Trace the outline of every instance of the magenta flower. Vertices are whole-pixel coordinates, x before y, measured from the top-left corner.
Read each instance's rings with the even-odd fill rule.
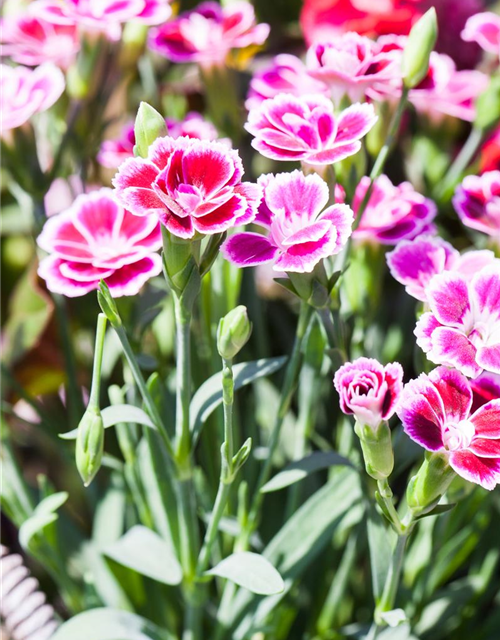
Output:
[[[37,241],[40,247],[50,254],[40,262],[38,273],[46,282],[49,290],[70,297],[80,296],[98,288],[101,279],[105,280],[114,297],[136,295],[147,280],[161,272],[162,264],[160,255],[156,253],[162,243],[159,223],[155,216],[136,217],[123,208],[116,200],[111,189],[104,189],[78,196],[71,207],[64,212],[48,219]]]
[[[426,233],[433,229],[432,222],[438,212],[434,202],[418,193],[409,182],[404,182],[397,186],[393,185],[388,176],[382,175],[375,181],[373,190],[358,227],[352,236],[357,239],[372,241],[383,244],[393,245],[404,239],[414,239],[418,234]],[[366,176],[361,179],[356,189],[353,201],[353,211],[357,212],[370,185],[370,179]]]
[[[480,270],[495,260],[494,252],[485,250],[467,252],[462,255],[447,242],[438,237],[421,236],[411,241],[404,240],[398,243],[395,249],[386,255],[387,262],[392,276],[399,282],[405,286],[408,294],[423,302],[427,301],[427,289],[433,277],[445,271],[454,271],[459,273],[469,280]]]
[[[252,146],[266,157],[277,160],[298,160],[313,165],[326,165],[339,161],[358,152],[361,147],[360,139],[371,129],[377,119],[372,104],[356,104],[347,108],[336,117],[332,103],[327,97],[320,95],[312,95],[300,97],[280,93],[275,98],[265,101],[258,107],[250,111],[245,127],[255,138],[252,142]]]
[[[150,35],[149,46],[174,62],[196,62],[206,66],[223,63],[231,50],[243,48],[253,45],[262,45],[268,37],[270,27],[266,24],[256,24],[254,10],[251,4],[245,1],[235,1],[223,7],[218,2],[203,2],[196,9],[182,14],[177,18],[154,30]]]
[[[472,16],[468,19],[461,34],[463,40],[469,42],[475,42],[484,50],[497,56],[500,56],[500,16],[492,12],[483,12]]]
[[[122,129],[118,138],[103,141],[97,157],[98,162],[104,167],[117,169],[127,158],[135,157],[133,151],[135,144],[134,122],[130,121]],[[198,112],[189,112],[183,120],[179,121],[172,118],[165,118],[169,136],[176,139],[183,136],[190,138],[204,140],[216,140],[218,136],[218,132],[213,124],[206,120]],[[222,139],[218,141],[230,146],[230,141],[226,139]]]
[[[0,110],[2,114],[1,123],[1,130],[6,131],[20,126],[27,122],[34,114],[48,110],[59,98],[65,89],[65,78],[60,69],[50,63],[46,63],[34,69],[21,66],[13,67],[5,65],[0,65]]]
[[[340,397],[340,407],[343,413],[349,415],[354,415],[357,421],[376,429],[383,420],[388,420],[394,413],[403,388],[403,369],[399,363],[391,363],[384,366],[374,359],[362,357],[351,363],[347,363],[338,369],[334,378],[334,385]]]
[[[481,407],[492,400],[496,400],[500,399],[500,375],[483,371],[476,379],[470,380],[470,384],[473,396],[471,412],[474,412]]]
[[[392,85],[396,82],[401,81],[401,59],[398,51],[381,50],[377,44],[368,38],[353,32],[348,32],[326,42],[320,42],[312,45],[307,54],[307,66],[311,76],[326,83],[330,88],[333,99],[338,104],[345,94],[353,101],[359,101],[372,90],[383,90],[386,85]]]
[[[453,204],[463,224],[470,228],[474,229],[491,236],[500,241],[500,171],[490,171],[478,176],[471,175],[465,177],[462,183],[457,189],[453,199]]]
[[[495,261],[479,271],[470,279],[457,272],[445,272],[432,278],[427,290],[427,298],[430,310],[421,316],[415,329],[417,343],[434,363],[454,367],[469,377],[475,378],[484,370],[500,374],[500,263]]]
[[[250,87],[245,105],[248,110],[254,109],[260,106],[264,100],[272,98],[281,93],[302,96],[312,94],[328,94],[328,87],[323,82],[316,80],[309,75],[306,67],[299,57],[288,54],[280,54],[261,69],[255,73],[250,83]]]
[[[468,379],[460,372],[439,367],[427,375],[423,374],[405,385],[397,411],[406,433],[416,442],[429,451],[445,453],[452,468],[458,475],[489,490],[493,489],[500,480],[500,399],[495,399],[488,402],[471,414],[473,395]]]
[[[118,198],[133,214],[141,216],[155,214],[171,233],[182,238],[193,238],[196,233],[205,234],[221,233],[233,226],[251,222],[254,218],[261,199],[261,190],[258,185],[241,181],[243,169],[238,153],[217,142],[209,142],[181,137],[176,140],[170,137],[159,138],[150,146],[148,158],[131,158],[122,164],[113,181]]]
[[[352,211],[346,204],[335,204],[322,211],[329,199],[328,185],[316,174],[305,176],[299,171],[274,175],[269,174],[260,177],[258,182],[264,189],[264,198],[254,223],[269,231],[267,236],[250,232],[237,233],[229,237],[222,246],[221,250],[225,258],[237,266],[244,267],[271,263],[275,271],[306,273],[312,272],[314,268],[322,259],[337,253],[342,249],[351,233],[353,217]]]
[[[2,56],[8,56],[15,62],[30,66],[37,66],[47,62],[51,62],[63,68],[67,68],[73,61],[79,48],[79,41],[76,27],[72,25],[56,25],[38,17],[29,4],[24,12],[13,16],[8,16],[1,21],[1,41],[0,52]]]

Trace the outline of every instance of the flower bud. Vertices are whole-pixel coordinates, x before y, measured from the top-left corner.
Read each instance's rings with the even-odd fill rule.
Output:
[[[368,425],[364,425],[358,422],[355,424],[355,433],[359,437],[362,449],[366,472],[373,478],[377,480],[382,480],[388,478],[393,471],[394,463],[394,459],[391,436],[391,432],[387,422],[383,422],[375,429]]]
[[[107,319],[114,327],[121,325],[122,323],[116,304],[106,283],[102,279],[100,283],[100,288],[97,292],[98,303]]]
[[[164,117],[157,111],[147,103],[141,101],[136,117],[134,129],[135,139],[136,143],[134,147],[134,154],[147,159],[149,146],[158,138],[168,134]]]
[[[476,110],[475,127],[483,131],[487,131],[500,120],[500,77],[493,77],[490,82],[484,93],[480,94],[476,102]]]
[[[252,331],[252,324],[249,320],[247,310],[245,306],[239,305],[220,320],[217,335],[217,345],[220,356],[226,360],[230,360],[234,358],[248,341]]]
[[[90,484],[100,468],[102,459],[104,444],[104,425],[99,407],[93,406],[89,406],[86,411],[78,426],[78,431],[76,443],[76,466],[85,486]]]
[[[454,471],[449,465],[446,454],[426,452],[425,460],[418,472],[410,481],[408,485],[406,494],[408,506],[414,516],[423,514],[431,510],[439,501],[439,500],[446,491],[456,475]]]
[[[409,89],[416,87],[426,76],[429,68],[429,59],[437,38],[437,20],[435,8],[433,7],[423,15],[413,27],[409,35],[407,43],[404,49],[402,63],[402,73],[405,87]]]

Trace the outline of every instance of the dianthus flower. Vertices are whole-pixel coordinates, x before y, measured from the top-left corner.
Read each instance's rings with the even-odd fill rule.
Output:
[[[113,180],[119,200],[133,213],[140,216],[155,214],[171,233],[185,239],[194,237],[196,233],[205,234],[221,233],[233,226],[251,222],[255,216],[261,197],[261,188],[254,183],[241,182],[243,167],[237,151],[229,149],[221,143],[197,140],[184,137],[179,138],[163,137],[156,140],[149,148],[148,158],[132,158],[124,162]]]
[[[204,66],[223,63],[231,50],[243,48],[253,45],[262,45],[268,37],[270,27],[266,24],[256,24],[254,10],[251,4],[245,1],[236,1],[222,7],[218,2],[202,2],[194,10],[186,12],[151,32],[149,41],[150,47],[174,62],[197,62]]]
[[[461,34],[462,39],[467,42],[475,42],[484,50],[497,56],[500,56],[500,16],[492,12],[483,12],[472,16],[468,19]]]
[[[496,238],[500,243],[500,171],[484,172],[481,176],[467,175],[457,189],[453,199],[453,205],[464,225]]]
[[[480,173],[496,170],[500,170],[500,126],[494,130],[481,147],[479,157],[479,169]]]
[[[445,271],[454,271],[459,273],[469,280],[482,268],[495,261],[494,252],[486,250],[466,252],[462,255],[447,242],[438,237],[433,237],[423,235],[411,241],[400,241],[392,252],[387,253],[386,258],[392,276],[399,282],[405,286],[408,294],[423,302],[427,301],[427,289],[433,277]]]
[[[460,476],[489,490],[493,489],[500,481],[500,399],[491,400],[472,413],[473,393],[468,379],[459,372],[439,366],[428,375],[424,374],[405,385],[397,411],[406,433],[416,442],[429,451],[443,453],[447,458],[450,466]]]
[[[0,95],[1,127],[2,131],[13,129],[22,125],[30,119],[36,113],[45,111],[55,103],[64,91],[65,85],[64,76],[60,69],[50,63],[46,63],[34,69],[21,66],[13,67],[5,65],[0,65]]]
[[[310,273],[322,259],[337,253],[342,249],[351,233],[353,214],[351,208],[344,204],[335,204],[325,209],[329,196],[328,186],[318,175],[312,174],[305,177],[299,170],[288,173],[260,176],[258,183],[264,188],[264,198],[254,222],[268,231],[267,236],[251,232],[236,233],[228,238],[221,248],[224,257],[234,264],[243,267],[271,263],[275,271]]]
[[[409,182],[404,182],[397,186],[393,185],[387,176],[383,175],[376,179],[367,205],[362,215],[361,221],[358,227],[353,233],[353,238],[377,242],[383,244],[393,245],[403,239],[411,239],[432,229],[432,222],[438,212],[434,202],[418,193]],[[366,176],[361,179],[356,189],[353,201],[353,211],[357,212],[370,185],[370,179]]]
[[[46,282],[49,290],[70,297],[80,296],[98,288],[101,279],[105,280],[114,297],[135,295],[147,280],[161,272],[162,264],[160,255],[156,253],[162,244],[159,222],[155,216],[138,217],[123,208],[116,200],[111,189],[104,189],[78,196],[69,209],[48,219],[37,241],[40,247],[50,254],[40,262],[38,273]]]
[[[469,377],[475,378],[484,370],[500,374],[500,264],[495,261],[480,270],[470,279],[459,273],[452,271],[447,271],[433,277],[427,289],[427,299],[430,310],[421,316],[415,328],[417,343],[434,363],[454,367]]]
[[[358,152],[361,147],[360,139],[371,129],[377,119],[372,104],[354,104],[335,116],[332,102],[326,96],[314,95],[299,97],[280,93],[275,98],[265,101],[258,107],[250,111],[245,128],[255,137],[251,145],[264,156],[277,160],[298,160],[314,165],[332,164]]]

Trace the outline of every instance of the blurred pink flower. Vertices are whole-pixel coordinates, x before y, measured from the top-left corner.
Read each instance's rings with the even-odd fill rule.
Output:
[[[309,75],[303,62],[298,57],[288,54],[280,54],[255,73],[250,83],[250,87],[245,105],[248,111],[257,107],[265,100],[271,98],[281,93],[303,96],[308,94],[329,93],[328,87],[323,82],[316,80]]]
[[[392,276],[399,282],[405,286],[408,294],[421,301],[427,301],[427,292],[428,286],[434,276],[446,271],[456,271],[470,281],[475,273],[495,260],[494,252],[485,250],[466,252],[462,255],[447,242],[438,237],[420,236],[412,241],[404,240],[398,243],[394,250],[386,254],[387,262]]]
[[[484,370],[500,374],[500,265],[497,260],[478,271],[471,279],[457,272],[447,271],[433,277],[427,289],[427,299],[430,310],[421,316],[415,328],[417,343],[434,363],[454,367],[469,377],[475,378]]]
[[[470,380],[470,384],[473,396],[471,412],[474,412],[481,407],[492,400],[500,400],[500,375],[483,371],[476,379]]]
[[[243,167],[238,153],[220,143],[190,139],[185,137],[178,138],[164,137],[158,139],[150,146],[148,158],[131,158],[124,162],[113,180],[118,198],[130,211],[139,216],[155,214],[171,233],[182,238],[191,238],[197,234],[210,234],[221,233],[233,226],[250,222],[254,219],[261,197],[261,189],[255,183],[241,182]]]
[[[223,7],[217,2],[203,2],[193,10],[182,14],[173,20],[151,32],[149,41],[150,47],[174,62],[195,62],[205,65],[223,63],[231,49],[245,48],[251,45],[262,45],[269,35],[270,27],[266,24],[256,24],[253,6],[244,0],[230,3]]]
[[[354,104],[335,116],[332,102],[324,95],[311,95],[299,97],[280,93],[275,98],[264,101],[260,106],[250,111],[245,128],[255,137],[251,145],[264,156],[277,160],[298,160],[314,165],[332,164],[358,152],[361,147],[360,139],[370,130],[377,120],[373,106],[369,104]]]
[[[494,129],[492,133],[484,143],[480,150],[479,163],[480,161],[479,171],[482,173],[494,170],[500,170],[500,125]]]
[[[441,367],[437,367],[429,375],[423,374],[405,385],[397,411],[405,431],[410,438],[429,451],[438,451],[446,454],[450,465],[456,474],[491,491],[500,481],[500,399],[491,400],[472,413],[471,410],[473,394],[469,381],[460,372]]]
[[[388,420],[394,413],[403,388],[403,369],[399,363],[391,363],[384,366],[374,359],[360,357],[352,363],[348,362],[338,369],[334,378],[334,385],[340,397],[340,408],[344,414],[355,416],[356,420],[362,424],[377,428],[383,420]]]
[[[484,172],[481,176],[467,175],[457,189],[453,198],[453,205],[464,225],[496,238],[500,243],[500,171]]]
[[[0,26],[1,30],[0,35],[1,42],[0,55],[9,57],[14,61],[21,64],[32,66],[36,66],[46,62],[51,62],[63,68],[67,68],[73,61],[80,46],[76,27],[72,25],[59,25],[53,24],[37,16],[32,9],[33,4],[29,6],[21,13],[2,19]]]
[[[274,176],[270,174],[261,176],[258,182],[264,190],[264,197],[254,222],[268,231],[268,236],[250,232],[237,233],[229,237],[221,247],[221,251],[226,259],[240,267],[254,266],[271,262],[275,271],[310,273],[321,259],[336,254],[342,249],[351,233],[353,217],[352,210],[346,204],[335,204],[323,210],[329,199],[328,185],[317,175],[311,174],[305,177],[302,172],[296,170],[290,173],[284,173]]]
[[[345,94],[354,102],[359,101],[368,94],[372,96],[371,90],[383,90],[386,85],[391,85],[401,81],[401,59],[398,51],[386,50],[381,50],[376,43],[368,38],[353,32],[349,32],[332,40],[316,43],[310,48],[307,54],[307,68],[312,77],[322,81],[329,86],[333,100],[338,104]]]
[[[101,279],[105,280],[114,297],[135,295],[147,280],[161,272],[162,264],[161,257],[155,252],[161,247],[161,230],[156,216],[136,217],[123,208],[115,199],[112,190],[104,188],[94,192],[78,196],[69,210],[48,219],[37,241],[40,247],[50,254],[40,262],[38,273],[46,282],[49,290],[70,297],[80,296],[98,288]]]
[[[372,192],[358,227],[352,234],[355,239],[372,241],[383,244],[393,245],[404,239],[412,239],[423,233],[427,233],[433,229],[432,222],[438,212],[434,202],[418,193],[409,182],[404,182],[397,186],[393,185],[387,176],[383,175],[376,179]],[[370,185],[370,179],[366,176],[361,179],[356,189],[353,201],[353,209],[356,215]]]
[[[50,63],[45,63],[34,69],[21,66],[13,67],[5,65],[0,65],[0,96],[1,130],[5,131],[21,126],[26,122],[36,113],[47,110],[56,102],[63,92],[65,87],[65,78],[60,69]]]
[[[109,168],[118,168],[123,161],[134,156],[133,150],[135,145],[134,122],[130,121],[122,128],[119,138],[103,141],[97,157],[98,162],[103,166]],[[182,121],[176,120],[172,118],[166,118],[166,121],[169,137],[176,138],[184,136],[189,138],[205,140],[216,140],[218,136],[217,130],[213,124],[205,119],[197,112],[189,112]],[[230,147],[230,141],[226,139],[222,139],[218,141]]]
[[[468,19],[461,34],[462,39],[467,42],[475,42],[480,45],[482,49],[497,56],[500,56],[500,16],[492,12],[483,12],[472,16]]]

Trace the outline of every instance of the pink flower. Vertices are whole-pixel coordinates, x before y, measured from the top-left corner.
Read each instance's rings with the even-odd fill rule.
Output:
[[[97,157],[98,162],[103,166],[109,168],[118,168],[123,161],[134,156],[133,150],[135,145],[134,122],[130,121],[122,129],[118,138],[103,141]],[[216,140],[218,136],[218,132],[213,124],[206,120],[196,112],[189,112],[183,120],[179,121],[172,118],[165,118],[169,136],[175,139],[184,136],[189,138],[205,140]],[[218,141],[230,146],[230,141],[226,139],[222,139]]]
[[[434,363],[454,367],[469,377],[475,378],[484,370],[500,374],[500,264],[496,261],[483,268],[470,279],[460,273],[447,271],[433,277],[427,289],[427,299],[430,310],[421,316],[415,328],[417,343]]]
[[[500,375],[487,372],[483,372],[476,379],[470,380],[470,384],[473,396],[471,411],[472,413],[492,400],[496,400],[500,399]]]
[[[377,428],[383,420],[388,420],[394,413],[403,388],[403,369],[399,363],[391,363],[384,366],[374,359],[362,357],[351,363],[344,364],[336,373],[334,379],[334,385],[340,397],[340,407],[343,413],[349,415],[354,415],[357,421],[365,425]]]
[[[251,4],[245,1],[235,1],[223,7],[218,2],[203,2],[196,9],[182,14],[177,18],[151,32],[149,43],[152,48],[174,62],[195,62],[205,65],[223,63],[231,50],[247,47],[251,45],[262,45],[269,35],[270,27],[266,24],[256,24],[254,10]]]
[[[480,45],[482,49],[497,56],[500,56],[500,16],[492,12],[484,12],[471,16],[466,22],[465,27],[461,34],[462,39],[467,42],[475,42]]]
[[[480,150],[479,165],[479,169],[480,173],[495,170],[500,170],[500,126],[496,128],[482,146]]]
[[[434,202],[418,193],[409,182],[404,182],[397,186],[393,185],[388,176],[382,175],[375,181],[373,190],[358,227],[353,233],[353,237],[357,239],[372,241],[383,244],[393,245],[403,239],[411,239],[432,229],[432,222],[438,212]],[[366,176],[361,179],[356,189],[353,201],[353,211],[357,212],[364,198],[371,180]]]
[[[490,171],[478,176],[471,175],[465,177],[462,183],[457,189],[453,199],[453,205],[464,225],[496,238],[500,242],[500,171]]]
[[[37,241],[40,247],[51,254],[40,262],[38,273],[46,282],[49,290],[70,297],[80,296],[98,288],[101,279],[105,280],[114,297],[136,295],[147,280],[161,272],[162,264],[161,257],[155,252],[161,247],[161,230],[156,216],[136,217],[123,208],[114,198],[112,190],[104,188],[94,192],[78,196],[71,207],[64,212],[48,219]]]
[[[395,249],[386,255],[388,265],[392,275],[396,280],[405,286],[408,294],[423,302],[427,301],[427,289],[433,277],[445,271],[456,271],[470,281],[475,273],[495,260],[494,252],[488,251],[469,251],[462,255],[447,242],[438,237],[421,236],[411,241],[404,240],[398,243]]]
[[[8,56],[15,62],[31,66],[36,66],[46,62],[51,62],[66,69],[72,62],[79,48],[79,41],[76,27],[72,25],[55,25],[37,16],[32,9],[33,5],[29,5],[24,12],[13,16],[8,16],[1,21],[1,39],[2,43],[0,50],[1,56]]]
[[[360,139],[371,129],[377,119],[372,104],[354,104],[335,116],[332,102],[323,95],[312,95],[300,97],[284,94],[280,94],[274,98],[263,102],[260,107],[251,110],[245,127],[255,138],[252,142],[252,146],[266,157],[277,160],[298,160],[314,165],[332,164],[358,152],[361,147]]]
[[[288,173],[284,173],[274,176],[270,174],[262,176],[257,182],[264,188],[264,198],[254,223],[269,231],[267,236],[250,232],[237,233],[228,238],[222,246],[221,251],[226,259],[240,267],[253,266],[271,262],[275,271],[306,273],[312,272],[314,268],[322,259],[337,253],[342,249],[351,233],[353,217],[352,211],[346,204],[335,204],[322,211],[329,199],[328,185],[316,174],[305,176],[298,170]]]
[[[401,59],[398,52],[381,50],[376,43],[369,39],[356,33],[350,32],[331,40],[314,44],[307,53],[307,66],[311,76],[326,83],[330,88],[333,99],[338,104],[345,94],[353,101],[359,101],[372,90],[382,90],[387,84],[391,85],[396,81],[401,80]]]
[[[184,137],[178,138],[164,137],[158,139],[150,146],[148,159],[132,158],[122,164],[113,181],[119,200],[133,213],[140,216],[155,214],[171,233],[182,238],[193,238],[196,233],[205,234],[222,233],[233,226],[251,222],[255,216],[261,197],[261,190],[255,183],[241,182],[243,167],[238,153],[219,143],[191,139]]]
[[[280,54],[264,67],[255,73],[250,83],[250,87],[245,105],[248,110],[254,109],[260,106],[264,100],[272,98],[281,93],[302,96],[310,94],[328,93],[328,88],[323,82],[316,80],[309,75],[305,66],[299,57],[288,54]]]
[[[1,123],[1,130],[6,131],[20,126],[27,122],[34,114],[47,110],[56,102],[63,92],[65,87],[65,81],[63,72],[51,63],[46,63],[34,69],[21,66],[13,67],[5,65],[0,65],[0,110],[2,114]]]
[[[472,391],[468,380],[460,372],[439,367],[428,375],[424,374],[405,385],[397,411],[406,433],[413,440],[429,451],[445,453],[452,468],[458,475],[489,490],[493,489],[500,480],[500,400],[496,399],[487,403],[471,414]]]

